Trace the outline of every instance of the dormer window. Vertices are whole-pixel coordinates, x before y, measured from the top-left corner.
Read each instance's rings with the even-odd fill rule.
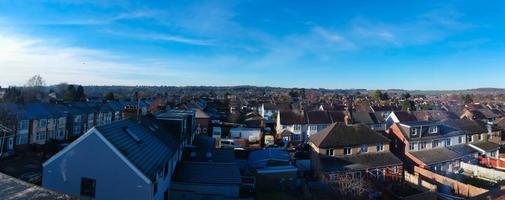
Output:
[[[436,126],[433,126],[429,127],[429,132],[430,134],[434,134],[438,132],[438,127]]]
[[[418,129],[416,128],[412,128],[411,133],[412,136],[417,136],[418,132]]]
[[[384,145],[382,144],[377,144],[377,152],[381,152],[384,151]]]

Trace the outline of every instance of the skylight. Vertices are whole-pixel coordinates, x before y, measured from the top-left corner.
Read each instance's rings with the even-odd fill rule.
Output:
[[[129,134],[129,136],[133,138],[136,142],[140,142],[141,140],[137,134],[130,129],[128,128],[123,129]]]

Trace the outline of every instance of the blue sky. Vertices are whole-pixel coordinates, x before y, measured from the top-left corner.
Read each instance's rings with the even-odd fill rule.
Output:
[[[483,4],[476,1],[365,1],[265,1],[158,1],[148,2],[119,0],[90,2],[85,0],[29,1],[16,1],[0,0],[0,86],[21,85],[32,75],[41,74],[49,84],[64,82],[91,85],[248,85],[315,88],[355,88],[378,89],[396,88],[409,89],[456,89],[486,87],[505,87],[505,1],[487,1]]]

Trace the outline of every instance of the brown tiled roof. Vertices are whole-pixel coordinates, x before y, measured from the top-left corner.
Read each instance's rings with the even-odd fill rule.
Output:
[[[328,112],[332,120],[332,122],[343,122],[341,123],[345,122],[346,112],[344,111],[330,111]]]
[[[323,148],[341,147],[348,146],[352,146],[364,144],[369,144],[386,143],[390,141],[387,138],[379,134],[372,130],[368,127],[364,125],[356,125],[348,126],[343,123],[334,123],[315,134],[311,135],[309,139],[312,143],[318,147]]]
[[[292,111],[280,111],[280,121],[282,125],[286,125],[301,124],[305,124],[305,120],[303,115],[300,115]]]
[[[306,112],[306,118],[307,124],[331,124],[332,122],[330,116],[327,111],[310,111]]]
[[[415,116],[408,112],[402,111],[395,111],[394,114],[396,115],[400,122],[413,121],[417,121],[417,120],[416,116]]]

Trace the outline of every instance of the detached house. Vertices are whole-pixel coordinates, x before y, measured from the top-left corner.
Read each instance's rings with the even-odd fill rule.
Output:
[[[121,120],[110,124],[96,127],[91,129],[68,146],[48,160],[43,165],[43,175],[42,186],[53,190],[87,198],[98,199],[138,199],[155,200],[168,199],[171,178],[181,154],[180,145],[173,145],[176,141],[164,131],[159,131],[160,127],[155,124],[149,124],[145,120],[142,125],[132,120]]]
[[[312,158],[312,168],[323,180],[332,182],[336,180],[337,175],[348,174],[372,178],[379,180],[400,180],[403,173],[403,162],[390,152],[389,147],[390,140],[374,131],[365,125],[354,125],[348,126],[343,123],[335,123],[322,130],[318,133],[310,136],[309,143],[313,151]]]

